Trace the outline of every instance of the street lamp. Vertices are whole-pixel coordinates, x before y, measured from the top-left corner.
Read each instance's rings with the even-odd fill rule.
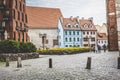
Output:
[[[90,53],[91,51],[91,46],[90,39],[93,37],[89,36],[86,36],[88,43],[88,47],[90,47]]]
[[[46,34],[39,34],[39,37],[43,38],[42,39],[42,46],[44,50],[45,47],[45,42]]]

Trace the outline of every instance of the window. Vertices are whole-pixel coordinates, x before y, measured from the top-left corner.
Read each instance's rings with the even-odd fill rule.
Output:
[[[65,47],[68,47],[68,45],[65,45]]]
[[[79,28],[79,25],[77,24],[74,26],[77,28]]]
[[[26,24],[28,22],[27,19],[27,15],[25,15]]]
[[[92,36],[92,32],[91,30],[91,34]]]
[[[106,41],[103,42],[106,43]]]
[[[89,27],[92,28],[93,26],[91,23]]]
[[[66,27],[71,28],[71,24],[70,23],[66,25],[68,26]]]
[[[80,41],[78,37],[77,40],[78,41]]]
[[[20,33],[18,33],[18,41],[20,41]]]
[[[5,27],[5,22],[3,20],[2,25],[2,27]]]
[[[22,13],[22,21],[24,21],[24,13]]]
[[[12,2],[13,1],[9,0],[9,7],[12,7]]]
[[[77,35],[79,35],[79,31],[77,31]]]
[[[66,37],[65,39],[66,43],[68,40]]]
[[[91,41],[95,41],[95,38],[91,38]]]
[[[84,28],[88,28],[88,24],[84,24]]]
[[[85,35],[85,32],[82,33]]]
[[[18,10],[18,20],[20,20],[20,12]]]
[[[16,33],[14,31],[13,35],[13,39],[16,40]]]
[[[69,31],[69,35],[71,35],[71,31]]]
[[[84,41],[88,41],[88,38],[83,38]]]
[[[70,37],[69,39],[70,43],[72,40]]]
[[[3,0],[3,4],[6,5],[6,0]]]
[[[89,34],[89,32],[86,33]]]
[[[48,44],[48,39],[46,39],[45,44]]]
[[[20,1],[20,8],[19,6],[20,10],[22,10],[22,6]]]
[[[72,47],[72,45],[69,45],[69,47]]]
[[[24,42],[24,32],[22,32],[22,42]]]
[[[9,10],[7,10],[6,13],[6,15],[9,15]]]
[[[15,10],[13,10],[12,12],[12,16],[15,20]]]
[[[75,35],[75,31],[73,31],[73,35]]]
[[[65,31],[65,35],[67,35],[67,31]]]
[[[73,38],[74,41],[77,41],[75,40],[77,39]]]
[[[18,3],[17,5],[17,0],[15,0],[15,6],[17,10]]]

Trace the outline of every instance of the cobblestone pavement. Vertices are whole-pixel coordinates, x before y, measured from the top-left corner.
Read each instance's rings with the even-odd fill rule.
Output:
[[[0,67],[0,80],[120,80],[120,70],[118,69],[117,68],[117,59],[119,55],[119,53],[117,52],[109,52],[103,53],[105,52],[98,53],[94,53],[90,52],[88,53],[77,54],[71,55],[40,55],[40,58],[36,59],[26,60],[22,61],[22,68],[16,68],[16,62],[13,62],[9,67],[5,67],[5,65],[1,66]],[[91,70],[89,70],[85,69],[87,61],[87,57],[92,57],[92,63]],[[52,58],[53,62],[53,68],[48,68],[48,62],[49,58]]]

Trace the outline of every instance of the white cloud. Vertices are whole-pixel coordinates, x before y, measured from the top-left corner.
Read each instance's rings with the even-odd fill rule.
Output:
[[[105,0],[27,0],[27,5],[39,6],[44,7],[53,7],[60,8],[62,12],[64,17],[77,16],[89,18],[89,17],[93,17],[94,19],[94,23],[97,24],[101,24],[106,22],[106,5]]]

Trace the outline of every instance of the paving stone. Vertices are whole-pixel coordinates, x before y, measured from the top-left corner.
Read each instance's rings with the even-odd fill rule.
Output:
[[[104,53],[103,51],[100,53],[92,53],[92,52],[76,54],[72,55],[46,55],[39,55],[43,57],[41,59],[41,57],[37,59],[23,60],[22,63],[23,67],[21,68],[16,68],[16,62],[12,63],[9,67],[6,68],[5,66],[0,66],[0,80],[119,80],[120,78],[120,70],[118,69],[117,68],[117,59],[119,55],[119,53],[117,52],[108,52]],[[89,70],[85,69],[88,57],[92,57],[92,59],[91,70]],[[49,68],[48,62],[49,58],[52,58],[53,62],[53,68]]]

